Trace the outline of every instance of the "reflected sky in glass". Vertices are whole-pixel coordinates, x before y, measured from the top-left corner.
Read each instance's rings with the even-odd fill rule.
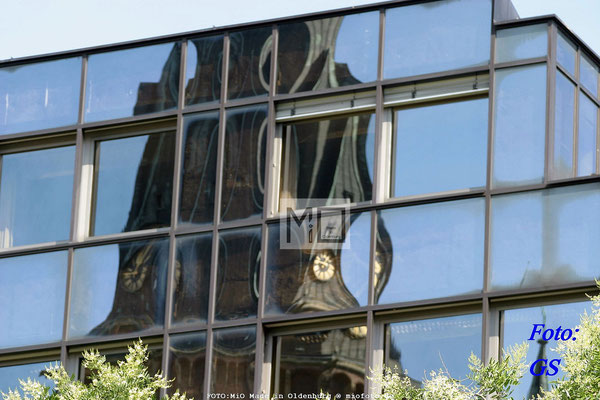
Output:
[[[575,90],[575,85],[563,74],[557,70],[556,75],[556,93],[554,147],[553,161],[551,173],[551,178],[556,179],[565,179],[573,176],[573,158],[574,124]]]
[[[185,103],[187,105],[197,104],[219,100],[221,88],[221,75],[223,51],[223,35],[217,35],[192,39],[187,42]]]
[[[589,58],[582,54],[580,61],[580,80],[584,87],[590,91],[594,96],[598,97],[598,68]]]
[[[543,57],[547,55],[548,39],[548,27],[545,23],[538,25],[532,25],[508,29],[503,29],[496,32],[496,63],[513,61],[530,58]]]
[[[562,66],[569,72],[575,77],[575,70],[576,48],[574,44],[569,40],[560,32],[558,32],[557,41],[557,62]]]
[[[8,393],[9,389],[12,390],[20,389],[19,380],[27,380],[27,378],[40,382],[42,385],[54,388],[54,382],[46,378],[42,373],[48,367],[53,366],[59,361],[55,360],[56,361],[51,361],[36,363],[17,365],[4,367],[0,367],[0,392]]]
[[[579,114],[578,133],[577,176],[583,176],[590,175],[596,171],[596,130],[598,119],[598,107],[580,90],[579,97]]]

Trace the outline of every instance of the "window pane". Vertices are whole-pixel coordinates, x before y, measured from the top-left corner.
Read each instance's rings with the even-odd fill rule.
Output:
[[[294,249],[284,249],[280,239],[281,231],[286,229],[285,224],[275,224],[268,227],[269,236],[267,265],[265,314],[275,315],[325,311],[353,308],[366,305],[368,301],[368,285],[370,230],[370,213],[351,214],[350,225],[345,235],[345,244],[332,243],[330,249],[316,248],[308,250]]]
[[[195,224],[212,222],[214,214],[214,204],[216,173],[216,163],[219,122],[219,112],[214,112],[194,114],[184,117],[183,135],[183,165],[181,174],[181,188],[179,210],[179,224]]]
[[[219,262],[217,270],[217,289],[215,303],[215,317],[216,321],[256,317],[258,298],[259,275],[261,256],[261,226],[241,229],[224,231],[219,234]]]
[[[598,115],[598,108],[583,92],[579,92],[579,99],[578,156],[577,176],[584,176],[593,174],[596,169],[596,130]]]
[[[543,287],[571,282],[590,281],[598,276],[597,261],[600,256],[600,249],[597,245],[600,239],[600,184],[587,184],[541,191],[495,197],[492,202],[491,249],[492,286],[494,290],[534,287]]]
[[[378,234],[383,242],[390,245],[383,248],[382,259],[391,258],[391,268],[383,274],[381,280],[385,283],[379,298],[379,304],[419,300],[480,292],[483,284],[484,220],[484,198],[473,199],[406,207],[381,211],[379,215]]]
[[[5,248],[38,243],[69,240],[75,154],[75,146],[64,147],[4,155],[2,161],[0,184],[0,247]]]
[[[545,324],[545,329],[550,328],[555,330],[560,326],[564,329],[574,329],[580,323],[580,316],[584,311],[591,312],[591,302],[583,302],[509,310],[503,311],[503,338],[504,348],[525,342],[529,342],[529,347],[525,362],[529,368],[536,359],[550,359],[558,358],[558,354],[553,350],[557,342],[549,343],[540,339],[540,335],[536,335],[535,341],[528,341],[532,334],[534,324]],[[558,368],[558,374],[548,379],[537,379],[528,370],[515,388],[512,396],[516,399],[530,398],[540,392],[540,387],[549,390],[548,381],[560,379],[564,376],[562,368]]]
[[[37,130],[75,124],[78,118],[81,77],[81,58],[77,57],[39,63],[0,68],[0,130],[0,134]]]
[[[496,62],[498,63],[538,57],[543,57],[547,55],[548,39],[548,28],[546,24],[540,25],[532,25],[515,28],[498,30],[496,33]]]
[[[91,55],[88,60],[86,92],[85,121],[97,121],[150,113],[176,108],[177,106],[180,66],[180,43],[166,43],[156,45]]]
[[[377,76],[379,12],[372,12],[285,24],[279,26],[278,63],[279,76],[277,83],[279,93],[293,93],[348,85],[375,80]]]
[[[575,87],[566,76],[557,70],[556,79],[556,93],[554,149],[553,163],[551,173],[552,179],[561,179],[568,178],[573,176],[573,147],[574,125]]]
[[[96,164],[97,172],[96,185],[95,212],[93,220],[92,235],[99,235],[163,227],[170,225],[171,213],[175,135],[171,132],[138,136],[121,139],[98,142],[96,150],[97,157]]]
[[[251,392],[253,394],[255,362],[256,332],[256,326],[234,328],[215,330],[213,334],[212,355],[211,393],[217,393],[234,394],[237,396],[244,394],[248,399]]]
[[[481,348],[482,314],[472,314],[456,316],[397,323],[386,325],[386,366],[392,368],[397,367],[400,373],[406,370],[414,385],[420,385],[424,378],[429,378],[429,371],[446,370],[454,379],[464,379],[469,372],[467,360],[472,352],[480,357]]]
[[[544,168],[544,157],[546,113],[546,65],[536,65],[514,68],[504,69],[496,71],[495,94],[495,105],[494,109],[495,117],[493,182],[494,186],[509,186],[517,184],[539,183],[543,182]]]
[[[212,233],[205,233],[196,235],[180,237],[176,239],[177,257],[173,294],[173,312],[171,320],[173,326],[180,326],[188,324],[206,323],[208,310],[211,255]]]
[[[205,362],[206,352],[206,332],[196,332],[193,333],[174,335],[170,337],[169,358],[169,369],[170,375],[169,379],[175,379],[171,387],[167,391],[170,396],[178,389],[181,393],[186,393],[188,398],[201,399],[203,398]]]
[[[324,330],[293,335],[281,336],[277,338],[278,356],[276,368],[279,379],[275,383],[274,393],[283,395],[287,398],[294,395],[318,395],[322,392],[333,396],[341,395],[335,398],[347,399],[350,394],[363,395],[365,383],[365,367],[367,326],[355,326],[349,328]]]
[[[189,40],[187,44],[186,78],[185,99],[185,104],[190,105],[220,100],[220,95],[222,78],[221,77],[223,50],[223,35],[205,37]]]
[[[282,182],[280,192],[280,209],[284,211],[288,207],[296,208],[295,199],[346,199],[350,202],[359,202],[372,200],[373,145],[375,134],[375,114],[370,113],[343,117],[296,123],[284,126],[283,145]],[[310,202],[306,206],[313,206]]]
[[[485,186],[487,163],[488,98],[409,108],[397,110],[395,115],[396,139],[395,196],[401,196]]]
[[[557,61],[569,72],[575,77],[575,70],[576,48],[574,44],[569,40],[560,32],[558,32],[557,43]]]
[[[272,43],[272,27],[264,27],[230,33],[230,47],[228,81],[228,99],[242,98],[260,95],[266,95],[269,89]]]
[[[261,215],[263,208],[265,158],[267,134],[267,105],[261,105],[227,110],[226,138],[225,143],[221,213],[222,220],[227,221]]]
[[[491,0],[444,0],[389,9],[386,10],[384,78],[397,78],[469,67],[488,65],[490,54]]]
[[[54,252],[0,259],[0,321],[0,348],[15,347],[61,341],[62,336],[67,274],[67,251]]]
[[[148,373],[152,376],[159,372],[162,366],[162,346],[150,345],[148,351],[148,359],[145,363],[145,365],[148,369]],[[108,363],[114,366],[120,361],[125,361],[125,357],[129,353],[123,350],[122,352],[105,354],[102,351],[101,353],[106,359]],[[88,368],[84,368],[82,364],[84,360],[82,356],[79,359],[79,380],[88,385],[92,384],[91,372]]]
[[[583,54],[580,59],[581,62],[580,67],[580,80],[584,87],[590,91],[594,96],[598,97],[598,67]]]
[[[88,336],[103,336],[141,331],[162,326],[164,321],[164,313],[169,245],[169,241],[165,238],[78,249],[74,251],[74,265],[71,294],[69,336],[73,338]]]
[[[0,392],[8,394],[9,390],[21,389],[19,382],[19,380],[26,380],[30,378],[41,383],[42,385],[54,388],[54,382],[46,378],[43,373],[47,367],[53,366],[60,361],[56,360],[52,361],[35,363],[2,367],[0,367]]]

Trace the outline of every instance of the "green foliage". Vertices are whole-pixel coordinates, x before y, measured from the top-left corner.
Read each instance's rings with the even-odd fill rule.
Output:
[[[124,361],[119,361],[116,366],[106,362],[106,358],[97,351],[84,352],[82,365],[91,372],[90,383],[86,384],[69,375],[62,366],[57,365],[46,369],[45,375],[56,384],[54,391],[30,379],[26,381],[20,381],[22,393],[10,390],[8,394],[2,393],[3,400],[96,400],[100,399],[123,400],[154,400],[159,389],[169,387],[170,383],[158,373],[152,377],[147,370],[148,350],[141,340],[130,347]],[[171,397],[164,397],[169,400],[188,400],[185,394],[181,395],[177,392]]]

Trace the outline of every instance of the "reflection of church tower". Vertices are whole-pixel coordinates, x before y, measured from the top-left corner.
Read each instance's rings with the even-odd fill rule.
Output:
[[[527,399],[537,398],[537,395],[542,393],[542,389],[547,391],[549,387],[547,375],[544,372],[542,375],[542,367],[541,363],[537,363],[535,367],[534,371],[537,376],[534,375],[532,381]],[[540,345],[536,360],[547,359],[546,352],[546,346],[548,342],[541,338],[536,342]],[[546,322],[546,314],[543,306],[542,308],[542,322],[545,326]]]

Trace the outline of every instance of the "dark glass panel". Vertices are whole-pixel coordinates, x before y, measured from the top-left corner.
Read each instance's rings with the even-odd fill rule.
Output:
[[[75,146],[64,147],[3,155],[0,182],[0,247],[5,248],[38,243],[68,240],[70,231],[71,209],[75,155]]]
[[[181,175],[181,188],[179,210],[179,224],[198,224],[212,222],[214,214],[214,202],[215,192],[217,148],[219,125],[219,112],[210,112],[191,115],[184,117],[183,138],[183,165]]]
[[[584,55],[580,56],[580,80],[584,87],[590,91],[594,96],[598,97],[598,66]]]
[[[261,254],[261,227],[252,227],[243,229],[223,231],[219,233],[219,261],[217,271],[217,289],[215,303],[215,320],[226,320],[256,317],[258,298],[259,277]]]
[[[346,227],[344,243],[332,243],[328,249],[316,246],[308,249],[285,249],[286,224],[269,225],[269,236],[267,265],[265,314],[274,315],[337,310],[354,308],[366,305],[368,301],[368,280],[370,245],[370,212],[350,215],[350,225]]]
[[[89,122],[126,117],[176,108],[178,99],[180,64],[180,43],[166,43],[155,45],[90,55],[88,60],[86,90],[85,113],[85,121]]]
[[[228,77],[228,99],[232,99],[250,97],[260,95],[267,95],[269,88],[272,45],[272,27],[263,27],[248,30],[233,32],[229,34],[230,44],[229,66]]]
[[[555,124],[553,158],[551,174],[552,179],[563,179],[573,177],[573,153],[574,131],[575,85],[563,74],[557,70],[556,75],[556,89]]]
[[[376,299],[382,289],[378,303],[391,303],[444,297],[481,292],[483,283],[484,237],[484,214],[485,202],[483,198],[470,199],[382,210],[379,215],[378,235],[383,243],[388,242],[390,246],[382,247],[381,260],[386,260],[390,267],[384,270],[381,277],[383,288],[376,290]]]
[[[324,199],[344,199],[348,202],[359,202],[372,200],[373,145],[375,134],[375,114],[366,113],[357,115],[290,124],[283,127],[283,152],[282,179],[280,194],[280,209],[284,210],[288,207],[296,208],[295,199],[313,199],[317,201]],[[310,201],[306,206],[312,206]]]
[[[496,32],[496,63],[513,61],[530,58],[543,57],[547,55],[548,41],[548,27],[545,23],[538,25],[532,25],[500,30]]]
[[[173,326],[177,326],[196,323],[205,323],[207,319],[209,295],[209,290],[212,237],[211,232],[195,235],[176,238],[177,258],[173,289],[173,312],[171,321]]]
[[[490,56],[491,0],[443,0],[394,8],[386,10],[384,78],[397,78],[469,67],[488,65]]]
[[[142,331],[163,326],[164,321],[166,284],[169,249],[169,242],[166,238],[156,239],[85,248],[75,250],[71,294],[69,334],[70,338],[90,336],[103,336]]]
[[[437,371],[441,369],[448,372],[454,379],[464,379],[469,372],[467,360],[472,352],[480,357],[481,347],[482,318],[481,314],[473,314],[395,323],[386,326],[385,365],[391,368],[397,367],[399,372],[406,371],[414,385],[419,386],[424,378],[429,378],[429,371]]]
[[[484,187],[486,182],[488,113],[488,98],[400,109],[396,111],[395,130],[396,137],[395,174],[395,197],[401,196],[444,191],[458,189]]]
[[[187,42],[185,104],[188,105],[198,104],[206,102],[216,101],[220,100],[221,84],[222,79],[221,77],[223,50],[223,35],[217,35],[192,39]]]
[[[186,393],[188,398],[201,399],[203,398],[206,349],[206,332],[196,332],[184,334],[174,335],[170,337],[169,358],[169,371],[170,375],[169,379],[176,379],[168,390],[168,394],[171,395],[177,390],[181,393]]]
[[[223,179],[221,213],[221,220],[226,221],[261,215],[263,207],[265,157],[267,134],[267,104],[242,108],[228,109],[227,114],[226,135],[223,168]]]
[[[491,272],[491,287],[495,290],[536,287],[543,287],[574,282],[590,281],[598,277],[597,261],[600,257],[600,228],[600,184],[587,184],[574,186],[495,197],[492,201],[490,262]]]
[[[46,378],[43,373],[47,367],[53,366],[58,363],[58,360],[53,361],[16,365],[12,366],[0,367],[0,392],[7,394],[9,390],[13,390],[20,389],[19,380],[27,381],[28,378],[40,382],[42,385],[54,388],[54,382]]]
[[[60,251],[0,259],[0,326],[0,348],[15,347],[60,341],[62,336],[67,275],[67,251]]]
[[[238,396],[242,394],[249,398],[250,393],[253,393],[255,364],[256,330],[256,326],[240,327],[227,329],[213,330],[211,384],[210,389],[210,393],[217,393],[234,394]]]
[[[81,77],[81,58],[77,57],[39,63],[0,68],[0,130],[0,134],[4,134],[70,125],[75,124],[78,119]]]
[[[593,174],[596,170],[596,129],[598,121],[598,107],[580,90],[579,97],[579,112],[578,135],[577,176],[584,176]]]
[[[575,77],[575,72],[576,46],[569,40],[560,32],[558,32],[557,45],[557,62]]]
[[[278,357],[276,366],[278,379],[275,383],[274,393],[284,395],[286,399],[288,395],[318,395],[322,392],[330,394],[334,398],[348,399],[348,395],[363,395],[365,385],[365,367],[367,326],[356,326],[348,328],[327,330],[277,337],[277,351]]]
[[[365,82],[374,81],[377,76],[379,22],[379,12],[371,12],[279,25],[278,64],[277,91],[281,93],[291,93],[343,86]]]

